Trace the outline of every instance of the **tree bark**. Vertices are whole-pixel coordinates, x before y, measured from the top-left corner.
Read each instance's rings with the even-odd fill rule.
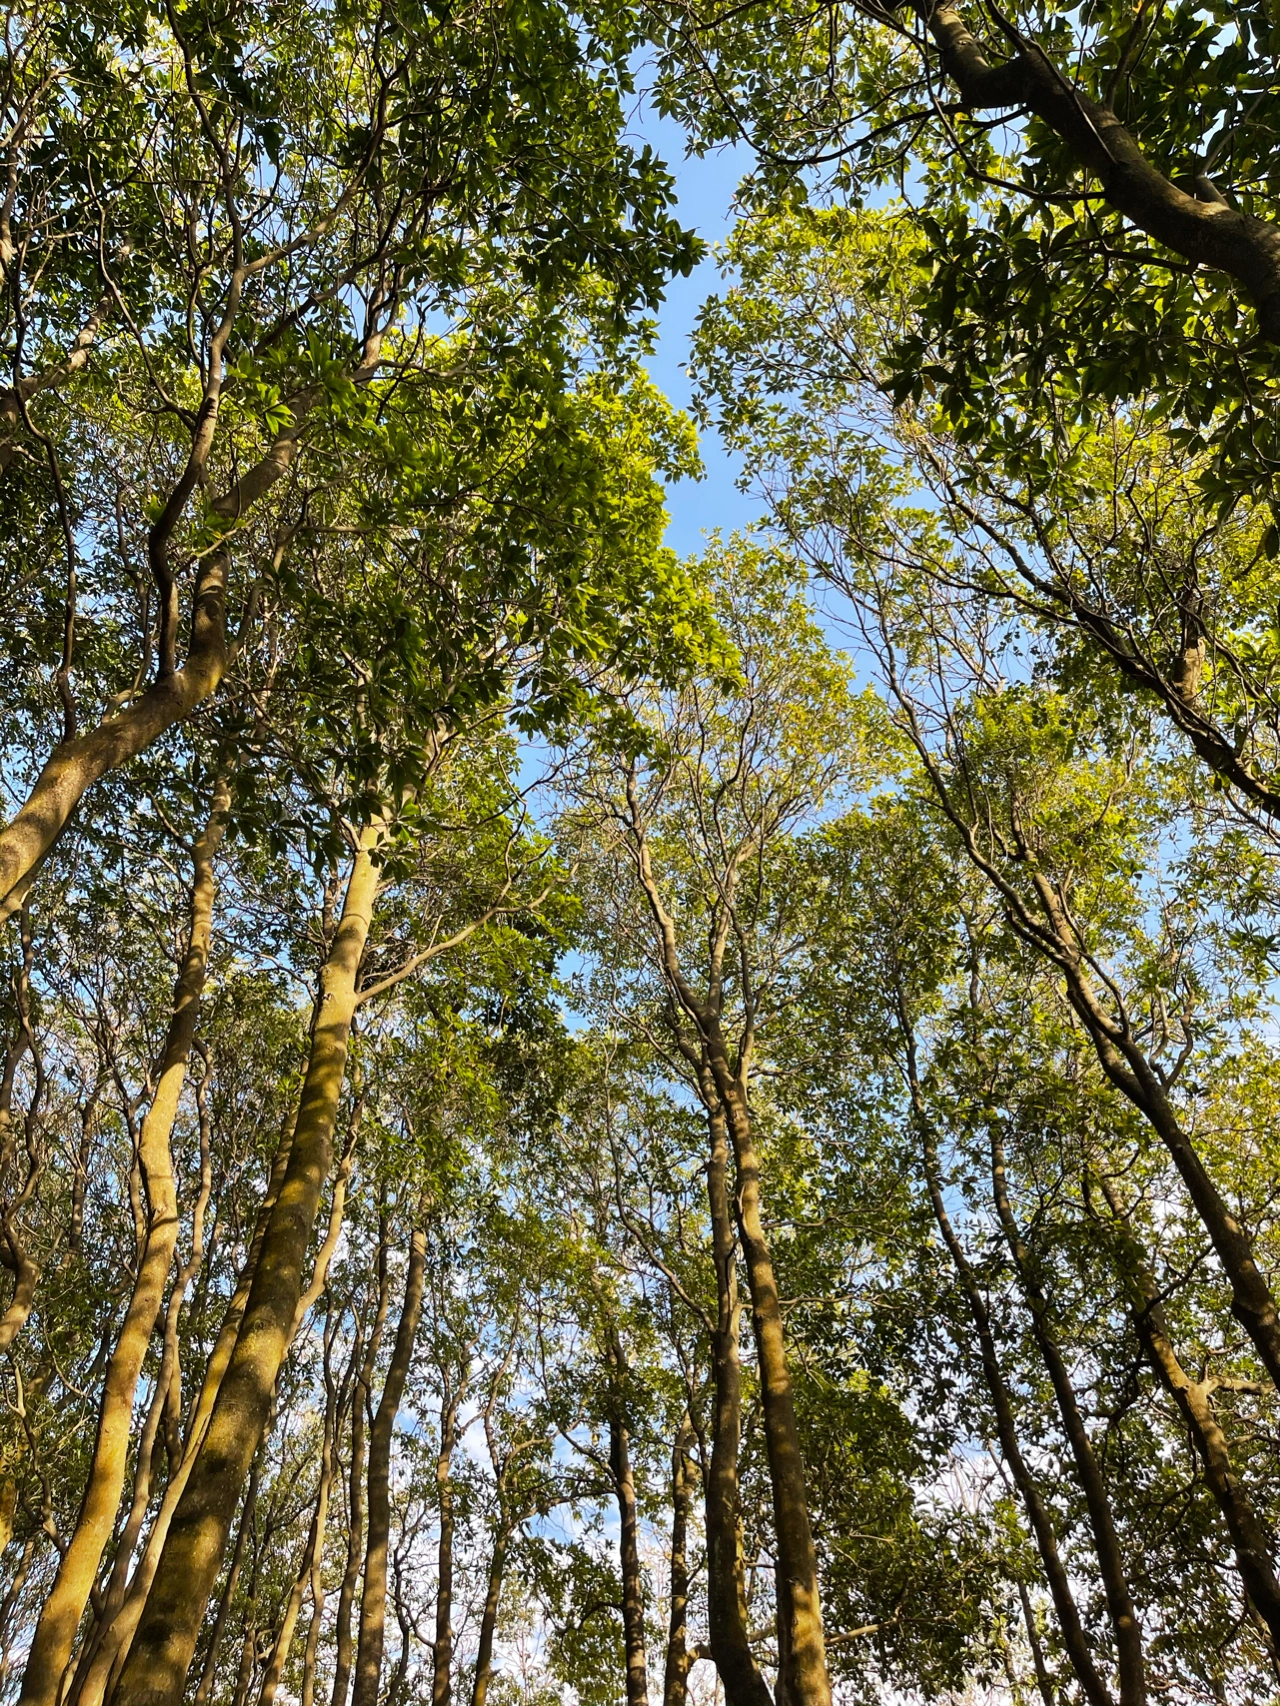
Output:
[[[647,1664],[645,1638],[643,1578],[639,1550],[636,1495],[621,1385],[624,1371],[620,1344],[615,1333],[615,1389],[610,1420],[610,1464],[619,1516],[622,1602],[626,1672],[626,1706],[648,1706]]]
[[[1037,1547],[1057,1616],[1063,1647],[1089,1706],[1114,1706],[1111,1694],[1093,1661],[1051,1520],[1033,1475],[1021,1451],[1012,1401],[1000,1365],[991,1320],[981,1291],[946,1209],[933,1129],[924,1108],[917,1077],[914,1041],[904,1024],[911,1102],[921,1139],[924,1175],[934,1215],[960,1281],[977,1337],[985,1381],[992,1404],[1001,1451],[1022,1501]]]
[[[390,1529],[390,1468],[394,1426],[410,1367],[422,1305],[426,1260],[425,1204],[421,1205],[411,1234],[404,1295],[389,1367],[370,1435],[368,1482],[368,1528],[352,1706],[377,1706],[384,1648],[388,1548]]]
[[[452,1687],[452,1623],[455,1520],[452,1475],[452,1458],[457,1438],[457,1416],[461,1395],[461,1382],[457,1391],[447,1388],[441,1415],[441,1435],[437,1463],[437,1494],[440,1519],[437,1552],[436,1628],[433,1649],[432,1706],[450,1706]]]
[[[471,1706],[485,1706],[493,1671],[493,1652],[505,1569],[508,1538],[500,1520],[500,1525],[494,1539],[487,1578],[485,1599],[479,1629],[471,1699]]]
[[[1137,1336],[1159,1380],[1182,1413],[1210,1490],[1227,1526],[1245,1592],[1270,1632],[1275,1651],[1280,1655],[1280,1583],[1272,1561],[1273,1549],[1253,1503],[1233,1467],[1227,1440],[1212,1406],[1213,1380],[1195,1381],[1182,1366],[1169,1332],[1158,1282],[1130,1226],[1124,1207],[1109,1179],[1102,1175],[1099,1182],[1114,1219],[1112,1234],[1118,1246],[1119,1263],[1130,1295],[1130,1309]]]
[[[709,1126],[708,1194],[717,1289],[717,1317],[713,1343],[714,1399],[711,1454],[705,1497],[708,1562],[708,1616],[711,1653],[725,1690],[726,1706],[773,1706],[772,1697],[751,1651],[748,1638],[738,1464],[741,1432],[740,1302],[737,1271],[737,1243],[733,1225],[728,1184],[729,1143],[726,1120],[708,1072],[703,1074],[702,1090]]]
[[[345,1071],[348,1037],[357,1002],[358,977],[378,886],[375,855],[382,833],[373,825],[363,832],[351,869],[342,918],[321,976],[321,998],[287,1171],[269,1222],[236,1344],[218,1390],[208,1428],[174,1515],[138,1630],[111,1697],[115,1706],[179,1706],[199,1629],[225,1549],[237,1497],[262,1434],[302,1289],[302,1268],[332,1156],[334,1129]]]
[[[779,1571],[780,1617],[786,1628],[780,1642],[780,1683],[790,1706],[832,1706],[826,1665],[816,1558],[808,1510],[803,1460],[788,1368],[783,1322],[773,1265],[761,1215],[760,1169],[742,1074],[733,1074],[717,1038],[709,1049],[709,1060],[723,1104],[735,1160],[737,1220],[749,1287],[773,1505]]]
[[[692,1428],[687,1412],[679,1426],[673,1448],[671,1479],[672,1518],[670,1552],[670,1588],[668,1630],[664,1675],[663,1706],[686,1706],[688,1675],[692,1660],[687,1643],[687,1612],[689,1593],[688,1526],[694,1479],[694,1467],[688,1448]]]
[[[141,1559],[131,1577],[127,1573],[133,1549],[118,1548],[103,1610],[93,1641],[86,1646],[64,1706],[99,1706],[128,1654],[154,1576],[171,1520],[201,1441],[236,1339],[269,1220],[285,1176],[295,1128],[291,1123],[278,1145],[251,1241],[189,1420],[182,1462],[169,1480]]]
[[[376,1269],[378,1281],[377,1300],[365,1355],[355,1386],[352,1402],[351,1459],[348,1486],[348,1538],[346,1563],[340,1588],[335,1631],[335,1669],[331,1706],[346,1706],[354,1649],[351,1626],[351,1616],[363,1554],[365,1481],[365,1423],[373,1377],[390,1301],[385,1196],[380,1208]]]
[[[1015,1217],[1009,1196],[1003,1144],[993,1121],[990,1132],[993,1201],[1030,1312],[1032,1334],[1049,1377],[1084,1497],[1115,1643],[1120,1706],[1145,1706],[1146,1690],[1142,1631],[1135,1611],[1120,1543],[1112,1517],[1110,1501],[1063,1356],[1051,1329],[1047,1299],[1037,1277]]]
[[[135,1389],[160,1308],[177,1241],[178,1207],[172,1168],[171,1137],[184,1082],[207,970],[215,894],[214,857],[223,833],[231,796],[223,774],[215,782],[210,816],[194,846],[188,942],[178,976],[157,1086],[140,1132],[139,1153],[149,1206],[144,1249],[122,1326],[106,1370],[93,1455],[79,1515],[35,1630],[20,1693],[20,1706],[54,1706],[60,1683],[114,1523],[127,1468]]]

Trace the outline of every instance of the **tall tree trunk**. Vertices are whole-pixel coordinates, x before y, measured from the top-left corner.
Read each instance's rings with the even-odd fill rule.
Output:
[[[348,1485],[348,1538],[346,1562],[340,1589],[335,1628],[335,1672],[330,1706],[346,1706],[354,1649],[351,1625],[352,1609],[363,1556],[365,1483],[365,1425],[370,1393],[390,1299],[385,1195],[380,1207],[376,1270],[378,1281],[377,1300],[365,1354],[354,1390],[352,1402],[351,1457]]]
[[[1142,1632],[1133,1603],[1120,1543],[1112,1517],[1110,1499],[1080,1411],[1070,1376],[1050,1325],[1048,1303],[1023,1240],[1009,1198],[1004,1147],[993,1120],[990,1130],[993,1197],[998,1218],[1030,1310],[1032,1333],[1049,1377],[1086,1505],[1115,1644],[1121,1706],[1145,1706],[1146,1690]]]
[[[689,1594],[688,1530],[695,1470],[688,1448],[692,1428],[687,1412],[679,1426],[673,1448],[671,1482],[672,1519],[670,1551],[670,1586],[668,1632],[664,1675],[663,1706],[686,1706],[688,1676],[691,1660],[687,1642],[687,1610]]]
[[[17,1156],[17,1140],[12,1108],[15,1069],[28,1051],[32,1054],[36,1083],[23,1123],[27,1164],[25,1181],[5,1203],[0,1215],[0,1263],[14,1274],[10,1301],[0,1318],[0,1354],[6,1353],[30,1317],[40,1272],[18,1218],[21,1211],[34,1196],[43,1165],[38,1135],[39,1110],[47,1079],[31,1023],[28,989],[35,951],[28,907],[21,907],[21,962],[15,978],[15,1000],[19,1021],[17,1035],[8,1050],[0,1086],[0,1179],[4,1178]]]
[[[457,1437],[457,1416],[462,1393],[460,1380],[458,1388],[447,1388],[442,1408],[440,1446],[437,1458],[437,1493],[439,1516],[437,1559],[436,1625],[433,1646],[432,1706],[450,1706],[452,1687],[453,1636],[452,1629],[455,1517],[452,1476],[452,1459]]]
[[[330,1332],[326,1330],[325,1354],[327,1397],[321,1459],[315,1504],[301,1560],[264,1676],[259,1695],[259,1706],[273,1706],[293,1642],[305,1592],[309,1586],[318,1591],[319,1565],[325,1543],[335,1441],[337,1394],[329,1375]]]
[[[714,1399],[711,1455],[705,1494],[705,1514],[708,1560],[708,1616],[711,1654],[724,1687],[727,1706],[773,1706],[772,1697],[749,1646],[738,1467],[741,1431],[740,1301],[737,1272],[737,1243],[732,1218],[728,1182],[729,1139],[724,1114],[709,1073],[703,1072],[700,1082],[708,1117],[710,1149],[707,1177],[717,1291],[717,1316],[713,1342]]]
[[[119,1547],[94,1641],[86,1646],[64,1706],[100,1706],[127,1656],[158,1565],[170,1523],[206,1429],[217,1393],[235,1344],[268,1225],[285,1176],[296,1127],[296,1116],[281,1136],[251,1240],[189,1419],[182,1461],[167,1485],[141,1559],[130,1578],[128,1570],[133,1548]]]
[[[426,1259],[425,1202],[419,1208],[410,1241],[404,1296],[391,1358],[379,1405],[370,1433],[368,1484],[368,1528],[352,1706],[377,1706],[384,1648],[388,1549],[390,1529],[390,1467],[394,1425],[410,1367],[422,1305]]]
[[[1131,1227],[1122,1201],[1105,1173],[1098,1179],[1114,1220],[1109,1230],[1117,1247],[1118,1263],[1130,1294],[1131,1315],[1139,1342],[1160,1381],[1181,1412],[1205,1472],[1206,1481],[1226,1524],[1246,1594],[1268,1628],[1276,1654],[1280,1654],[1280,1585],[1273,1562],[1273,1550],[1254,1504],[1232,1465],[1229,1446],[1212,1404],[1213,1379],[1197,1381],[1182,1367],[1167,1325],[1159,1284]]]
[[[495,1534],[487,1578],[485,1599],[479,1629],[471,1699],[471,1706],[485,1706],[493,1669],[493,1650],[499,1613],[509,1537],[505,1527],[505,1517],[500,1512],[498,1529]]]
[[[759,1166],[743,1073],[733,1074],[718,1036],[714,1039],[708,1056],[723,1105],[735,1159],[737,1220],[749,1287],[773,1505],[780,1592],[779,1614],[785,1629],[780,1641],[780,1689],[790,1706],[831,1706],[830,1684],[826,1666],[816,1558],[809,1516],[805,1476],[789,1373],[781,1309],[771,1255],[762,1222]]]
[[[229,1612],[238,1586],[247,1540],[254,1523],[263,1453],[261,1448],[255,1458],[251,1472],[227,1574],[219,1600],[199,1681],[194,1696],[194,1706],[206,1706],[211,1695],[216,1674],[217,1661]]]
[[[372,826],[363,832],[348,881],[343,914],[320,979],[322,994],[288,1167],[267,1229],[238,1337],[214,1404],[207,1431],[178,1504],[137,1632],[111,1698],[115,1706],[179,1706],[199,1629],[222,1560],[237,1499],[264,1428],[302,1290],[302,1269],[332,1155],[335,1123],[345,1072],[348,1037],[357,1002],[358,977],[378,886],[377,850],[382,830]]]
[[[993,1410],[1002,1455],[1023,1502],[1058,1619],[1063,1646],[1082,1691],[1091,1706],[1114,1706],[1111,1694],[1094,1663],[1049,1513],[1020,1447],[1012,1401],[1000,1365],[989,1311],[946,1208],[935,1137],[923,1104],[917,1074],[914,1040],[904,1020],[904,1038],[907,1048],[909,1089],[922,1147],[923,1170],[934,1215],[960,1282],[977,1336],[984,1376]]]
[[[619,1516],[623,1624],[626,1670],[626,1706],[648,1706],[647,1661],[645,1640],[643,1579],[639,1548],[636,1494],[629,1447],[629,1433],[625,1419],[625,1402],[622,1387],[624,1372],[620,1343],[615,1332],[615,1388],[610,1424],[610,1464]]]
[[[223,833],[230,797],[226,776],[220,773],[215,783],[209,819],[194,846],[188,944],[179,970],[156,1090],[140,1131],[139,1156],[149,1204],[144,1247],[127,1310],[106,1371],[93,1456],[78,1518],[36,1626],[20,1693],[20,1706],[54,1706],[76,1634],[114,1524],[127,1468],[135,1392],[144,1357],[158,1317],[178,1235],[178,1207],[172,1168],[171,1137],[186,1072],[207,971],[215,893],[214,857]]]

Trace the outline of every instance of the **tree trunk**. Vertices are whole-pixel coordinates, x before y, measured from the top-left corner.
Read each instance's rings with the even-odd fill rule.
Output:
[[[230,798],[225,776],[218,775],[209,818],[194,846],[188,945],[179,971],[156,1091],[142,1125],[139,1152],[149,1203],[144,1249],[120,1333],[107,1366],[93,1456],[79,1515],[35,1630],[20,1693],[20,1706],[54,1706],[78,1627],[115,1521],[127,1468],[135,1392],[143,1360],[154,1329],[177,1240],[178,1208],[172,1169],[171,1137],[187,1069],[208,963],[215,892],[214,857],[224,829]]]
[[[189,1420],[182,1462],[168,1483],[142,1557],[130,1579],[127,1572],[133,1549],[118,1548],[101,1618],[92,1643],[87,1645],[64,1706],[100,1706],[128,1653],[162,1552],[170,1523],[204,1433],[237,1336],[269,1221],[285,1176],[296,1125],[291,1123],[283,1134],[275,1156],[251,1241]]]
[[[349,1514],[347,1556],[338,1602],[335,1635],[335,1672],[330,1706],[346,1706],[354,1649],[351,1628],[351,1616],[363,1553],[365,1481],[365,1434],[366,1412],[390,1298],[385,1200],[381,1206],[376,1264],[378,1293],[367,1349],[353,1392],[348,1508]]]
[[[688,1524],[694,1481],[694,1467],[688,1448],[691,1431],[690,1417],[686,1413],[679,1427],[673,1449],[671,1486],[672,1512],[670,1555],[670,1587],[668,1633],[664,1675],[663,1706],[686,1706],[688,1673],[692,1662],[687,1643],[687,1610],[689,1593]]]
[[[718,1038],[709,1055],[724,1110],[735,1159],[737,1218],[750,1295],[773,1504],[784,1639],[780,1643],[786,1668],[780,1671],[781,1689],[790,1706],[831,1706],[831,1691],[826,1665],[815,1550],[810,1525],[804,1469],[788,1367],[783,1324],[773,1265],[761,1217],[760,1172],[744,1082],[731,1073]]]
[[[619,1515],[623,1626],[626,1661],[626,1706],[648,1706],[647,1664],[645,1641],[643,1580],[639,1551],[636,1495],[629,1450],[629,1435],[623,1414],[623,1399],[620,1391],[614,1394],[615,1410],[610,1419],[610,1463]]]
[[[1049,1376],[1085,1501],[1115,1644],[1121,1706],[1145,1706],[1146,1692],[1142,1631],[1134,1608],[1120,1544],[1111,1513],[1110,1501],[1065,1363],[1050,1326],[1047,1300],[1035,1274],[1010,1203],[1003,1145],[994,1122],[991,1126],[992,1188],[996,1211],[1031,1314],[1032,1333]]]
[[[455,1515],[451,1469],[457,1434],[457,1413],[462,1394],[460,1385],[458,1390],[447,1392],[441,1415],[441,1436],[437,1464],[437,1491],[440,1520],[437,1554],[436,1628],[433,1650],[432,1706],[450,1706],[452,1683],[452,1622]]]
[[[909,1078],[913,1108],[921,1136],[924,1173],[935,1219],[949,1252],[967,1302],[979,1345],[980,1355],[1002,1453],[1026,1511],[1056,1611],[1064,1649],[1089,1706],[1114,1706],[1110,1693],[1093,1661],[1053,1526],[1035,1480],[1021,1452],[1012,1402],[1001,1370],[989,1313],[980,1289],[945,1207],[935,1140],[921,1101],[916,1077],[914,1042],[907,1036]]]
[[[708,1193],[717,1288],[717,1319],[713,1342],[714,1401],[711,1456],[705,1496],[708,1567],[708,1616],[711,1654],[725,1690],[726,1706],[773,1706],[771,1694],[751,1651],[748,1639],[738,1465],[741,1430],[740,1304],[736,1259],[736,1245],[728,1187],[728,1131],[723,1111],[708,1073],[702,1075],[701,1088],[708,1115],[709,1136]]]
[[[190,644],[184,668],[157,678],[138,698],[88,732],[61,743],[51,753],[26,802],[0,834],[0,922],[16,912],[32,878],[66,826],[84,793],[99,779],[137,755],[214,691],[226,667],[226,581],[229,561],[225,552],[216,549],[200,561],[193,601]]]
[[[501,1515],[490,1560],[484,1605],[479,1630],[471,1700],[471,1706],[485,1706],[492,1673],[492,1660],[505,1568],[508,1537]]]
[[[368,1484],[368,1528],[352,1706],[377,1706],[384,1648],[388,1548],[390,1528],[390,1464],[394,1425],[408,1375],[421,1311],[425,1273],[426,1239],[422,1205],[411,1236],[403,1302],[391,1358],[379,1405],[370,1433]]]
[[[199,1629],[222,1560],[238,1494],[263,1431],[302,1289],[302,1268],[332,1156],[334,1128],[345,1071],[348,1037],[357,1001],[358,976],[378,886],[378,869],[374,857],[382,832],[372,826],[363,833],[348,883],[343,915],[321,976],[322,993],[287,1171],[267,1229],[238,1337],[214,1404],[207,1431],[178,1504],[134,1642],[111,1697],[115,1706],[179,1706]]]
[[[1232,1466],[1228,1444],[1211,1402],[1212,1380],[1195,1381],[1181,1365],[1167,1326],[1159,1285],[1131,1228],[1119,1197],[1107,1177],[1100,1177],[1101,1188],[1114,1217],[1113,1236],[1118,1244],[1119,1263],[1130,1294],[1131,1316],[1139,1340],[1159,1380],[1180,1409],[1204,1469],[1206,1481],[1228,1528],[1245,1592],[1269,1630],[1276,1653],[1280,1653],[1280,1584],[1272,1560],[1272,1548],[1254,1505]]]

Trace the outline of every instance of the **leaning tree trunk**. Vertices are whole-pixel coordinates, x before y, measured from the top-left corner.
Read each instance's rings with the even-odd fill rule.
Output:
[[[1181,1364],[1168,1328],[1160,1286],[1127,1220],[1124,1206],[1110,1181],[1103,1174],[1099,1182],[1114,1219],[1112,1234],[1117,1246],[1118,1263],[1130,1294],[1131,1315],[1138,1338],[1158,1378],[1183,1415],[1210,1489],[1230,1533],[1239,1573],[1250,1602],[1266,1624],[1276,1652],[1280,1654],[1280,1585],[1273,1561],[1273,1549],[1258,1511],[1233,1465],[1227,1440],[1211,1403],[1212,1380],[1197,1381]]]
[[[390,1461],[394,1426],[407,1379],[421,1311],[425,1275],[426,1237],[421,1206],[411,1236],[404,1297],[387,1375],[370,1434],[368,1482],[367,1541],[352,1706],[377,1706],[384,1648],[388,1550],[390,1529]]]
[[[235,1344],[272,1211],[284,1180],[296,1125],[291,1123],[282,1134],[235,1291],[230,1299],[189,1420],[182,1461],[166,1487],[140,1560],[130,1578],[127,1570],[133,1550],[118,1549],[94,1641],[86,1645],[64,1706],[100,1706],[122,1667],[132,1643],[177,1505],[209,1421],[215,1400]]]
[[[923,1105],[917,1077],[914,1040],[907,1034],[908,1074],[913,1110],[921,1137],[924,1175],[935,1219],[952,1260],[971,1315],[1003,1456],[1024,1505],[1056,1611],[1064,1650],[1089,1706],[1113,1706],[1110,1691],[1094,1663],[1050,1516],[1019,1442],[1012,1400],[1000,1366],[991,1320],[984,1297],[946,1209],[935,1136]]]
[[[1010,1202],[1003,1145],[994,1122],[991,1128],[992,1189],[997,1215],[1030,1311],[1032,1335],[1049,1376],[1084,1498],[1116,1648],[1120,1706],[1145,1706],[1146,1692],[1142,1631],[1136,1615],[1110,1501],[1065,1362],[1050,1325],[1048,1302],[1034,1270]]]
[[[225,776],[218,775],[209,818],[194,846],[188,943],[178,975],[156,1091],[142,1125],[138,1152],[150,1204],[145,1241],[128,1307],[106,1371],[94,1449],[80,1511],[34,1633],[20,1694],[20,1706],[55,1706],[60,1682],[114,1524],[127,1469],[135,1390],[160,1307],[177,1240],[178,1208],[172,1169],[171,1139],[193,1039],[208,963],[215,892],[214,857],[224,829],[230,796]]]
[[[266,1233],[237,1340],[215,1401],[208,1428],[174,1515],[137,1633],[111,1697],[114,1706],[179,1706],[203,1617],[223,1557],[238,1496],[264,1428],[302,1290],[302,1271],[324,1183],[332,1161],[334,1129],[345,1071],[349,1033],[357,1002],[358,977],[378,886],[376,855],[382,831],[372,826],[363,833],[352,865],[343,912],[321,978],[321,996],[288,1166]]]

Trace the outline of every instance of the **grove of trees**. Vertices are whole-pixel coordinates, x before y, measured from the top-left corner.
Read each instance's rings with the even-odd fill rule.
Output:
[[[744,0],[7,0],[0,73],[0,1706],[1034,1706],[1276,1706],[1280,1673],[1280,15],[1271,4]],[[675,410],[648,375],[663,293],[709,254],[643,131],[645,109],[678,126],[691,155],[735,146],[745,174],[688,351],[695,419]],[[698,427],[729,449],[760,519],[681,561],[666,542],[666,486],[701,476]]]

